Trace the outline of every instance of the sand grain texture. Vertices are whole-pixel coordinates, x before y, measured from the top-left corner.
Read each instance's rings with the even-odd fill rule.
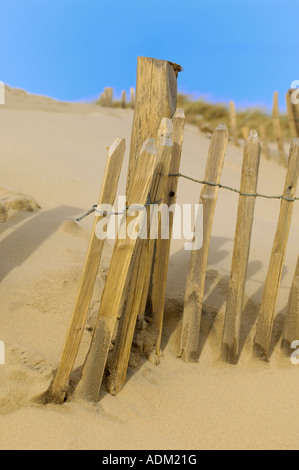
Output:
[[[97,200],[106,160],[106,148],[118,137],[126,137],[128,149],[134,111],[127,109],[102,108],[94,105],[61,103],[42,97],[33,96],[19,90],[7,89],[7,106],[0,106],[0,152],[1,158],[0,223],[0,339],[6,345],[6,366],[0,366],[0,449],[129,449],[164,449],[263,448],[296,449],[299,417],[296,392],[299,375],[299,366],[292,366],[289,357],[282,356],[279,343],[275,347],[271,363],[265,364],[252,357],[252,350],[256,317],[261,299],[279,212],[280,201],[257,199],[246,289],[246,301],[241,330],[242,355],[238,366],[229,366],[221,361],[221,342],[238,200],[237,195],[220,190],[213,229],[208,265],[201,330],[201,351],[199,363],[187,364],[176,358],[179,345],[184,291],[190,256],[183,248],[184,241],[174,241],[171,248],[164,329],[162,339],[163,356],[159,368],[143,358],[136,369],[129,369],[126,385],[118,396],[112,398],[103,388],[100,402],[96,405],[75,401],[62,406],[42,406],[31,400],[48,388],[59,361],[85,258],[93,216],[78,224],[73,219],[92,206]],[[273,342],[277,342],[283,327],[283,321],[298,254],[299,205],[295,204],[294,213],[277,307]],[[210,140],[194,127],[187,124],[180,171],[196,178],[203,178]],[[113,244],[108,243],[105,248],[88,317],[88,323],[73,375],[75,381],[89,345]],[[282,194],[286,170],[263,158],[261,162],[258,191],[270,194]],[[222,178],[223,184],[239,187],[243,151],[229,143]],[[189,181],[179,180],[178,203],[197,203],[201,187]],[[128,160],[128,151],[121,176],[119,195],[124,195]]]

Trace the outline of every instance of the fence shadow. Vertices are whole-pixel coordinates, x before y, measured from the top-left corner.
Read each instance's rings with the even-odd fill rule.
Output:
[[[53,209],[35,213],[29,217],[27,213],[24,218],[26,222],[19,226],[10,234],[0,242],[1,259],[0,268],[0,280],[2,280],[14,269],[20,266],[36,251],[38,247],[56,231],[65,220],[79,213],[81,209],[63,205]],[[9,227],[14,227],[15,220]],[[17,220],[20,221],[19,217]]]

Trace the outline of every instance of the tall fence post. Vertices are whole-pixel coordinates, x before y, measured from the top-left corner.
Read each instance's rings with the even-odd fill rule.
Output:
[[[172,211],[169,215],[168,239],[158,238],[156,243],[155,256],[153,269],[152,282],[150,292],[152,311],[152,322],[154,345],[154,352],[159,362],[164,312],[168,266],[174,215]],[[170,169],[170,174],[175,174],[179,173],[184,134],[185,118],[184,110],[178,109],[175,114],[173,120],[173,154]],[[178,177],[172,175],[168,180],[165,192],[164,202],[169,207],[175,204],[177,196]]]
[[[231,270],[223,335],[222,346],[222,353],[225,360],[232,364],[236,364],[238,360],[240,335],[241,319],[243,308],[245,289],[246,276],[248,267],[248,263],[256,198],[251,196],[247,196],[240,194],[239,201],[236,229]],[[240,191],[244,194],[256,194],[261,150],[259,139],[256,131],[251,131],[250,135],[245,146]]]
[[[292,351],[291,346],[293,342],[299,339],[299,255],[292,285],[290,291],[287,313],[286,316],[284,329],[281,347],[284,352],[288,355],[290,355]]]
[[[122,91],[121,100],[121,106],[122,108],[126,108],[126,91],[124,90]]]
[[[277,229],[272,250],[270,262],[264,288],[263,296],[258,319],[254,348],[257,356],[265,360],[269,360],[271,341],[275,311],[282,273],[293,210],[294,203],[286,199],[294,199],[296,194],[296,190],[299,173],[299,138],[292,140],[290,151],[288,167],[283,195],[285,199],[282,199]]]
[[[84,330],[90,303],[101,258],[103,248],[105,240],[101,240],[96,237],[96,227],[99,221],[103,219],[102,215],[95,217],[92,231],[83,271],[73,312],[66,338],[64,347],[59,366],[53,383],[49,392],[49,400],[54,402],[63,403],[69,387],[69,378],[72,371],[79,348]],[[113,205],[117,191],[118,183],[125,151],[125,139],[117,139],[109,149],[107,162],[99,201],[99,205],[106,204]]]
[[[132,86],[130,89],[130,105],[132,109],[134,109],[135,101],[135,90]]]
[[[267,137],[265,128],[262,124],[259,129],[260,135],[260,141],[262,152],[267,159],[270,160],[271,157],[270,154],[269,150]]]
[[[233,101],[230,101],[229,104],[230,123],[232,134],[232,138],[235,145],[238,145],[238,138],[237,119],[235,105]]]
[[[272,108],[273,121],[275,136],[277,142],[280,162],[281,163],[285,166],[286,166],[286,158],[283,141],[280,121],[279,108],[279,98],[277,90],[274,94],[273,99],[273,110]]]
[[[151,267],[153,258],[155,242],[155,238],[150,238],[158,234],[158,226],[153,219],[153,211],[159,207],[156,205],[148,209],[150,223],[147,227],[146,238],[141,240],[134,257],[134,264],[126,303],[126,307],[121,320],[120,333],[116,340],[111,360],[108,367],[110,374],[107,381],[107,388],[111,394],[116,394],[124,387],[129,361],[130,355],[139,308],[143,290],[148,291],[148,285],[144,286],[147,272]],[[158,132],[158,154],[156,171],[153,180],[153,185],[150,192],[150,197],[153,202],[162,200],[164,201],[165,190],[169,179],[167,174],[169,173],[173,150],[172,132],[173,132],[171,119],[163,119]]]
[[[108,107],[112,107],[113,101],[113,88],[109,87],[106,87],[104,91],[104,98],[105,106]]]
[[[127,190],[128,190],[134,170],[136,158],[144,141],[148,138],[156,138],[161,121],[163,117],[172,118],[176,110],[177,98],[177,75],[172,65],[167,61],[144,57],[138,57],[137,78],[134,114],[132,130],[127,183]]]
[[[199,349],[199,339],[203,300],[206,273],[211,235],[219,188],[215,186],[204,185],[200,199],[200,204],[203,204],[203,245],[201,249],[191,251],[191,257],[190,270],[187,278],[184,307],[180,354],[185,361],[198,361],[200,352]],[[220,125],[214,133],[211,142],[208,157],[205,175],[205,180],[214,183],[219,184],[220,182],[228,138],[228,134],[226,126]]]
[[[132,260],[133,254],[139,241],[136,232],[134,222],[136,222],[136,217],[135,210],[132,209],[134,216],[127,212],[123,218],[119,233],[123,233],[125,229],[125,236],[116,240],[102,297],[98,316],[89,351],[83,368],[81,381],[78,386],[77,392],[78,396],[89,401],[97,401],[99,396],[100,389],[102,382],[110,346],[118,315],[122,307],[122,301],[124,297],[124,292],[128,284],[128,277]],[[130,206],[137,203],[144,206],[147,202],[149,193],[156,164],[157,149],[155,139],[147,139],[137,157],[133,180],[127,196],[127,205]]]
[[[288,90],[286,94],[286,101],[288,118],[291,136],[293,138],[299,137],[298,136],[296,124],[293,105],[291,101],[291,97],[293,90]]]

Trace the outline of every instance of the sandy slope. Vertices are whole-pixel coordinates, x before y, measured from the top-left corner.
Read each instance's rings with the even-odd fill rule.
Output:
[[[236,367],[226,365],[219,358],[222,327],[236,218],[237,198],[235,194],[220,192],[210,252],[203,324],[203,350],[199,364],[188,365],[175,357],[178,342],[184,286],[188,265],[188,255],[183,249],[182,242],[173,242],[168,285],[165,329],[163,337],[164,358],[159,368],[144,360],[136,370],[130,370],[126,386],[116,398],[103,391],[101,401],[95,406],[72,402],[62,407],[32,405],[29,400],[48,386],[59,359],[84,259],[92,217],[78,225],[72,220],[97,201],[106,155],[106,148],[117,137],[130,138],[132,110],[105,109],[92,105],[61,103],[9,89],[7,93],[7,106],[0,106],[0,144],[1,166],[0,197],[23,199],[14,193],[30,194],[41,205],[41,209],[30,212],[11,211],[8,221],[0,224],[0,295],[1,301],[0,338],[6,345],[6,366],[0,366],[0,448],[68,448],[111,448],[296,448],[299,412],[296,401],[296,387],[299,376],[299,367],[292,366],[289,359],[282,357],[278,345],[271,364],[260,363],[251,356],[254,321],[265,278],[279,211],[279,201],[258,200],[246,292],[248,297],[243,333],[245,344],[240,364]],[[203,177],[209,141],[192,126],[186,126],[181,171],[199,178]],[[298,253],[299,208],[296,204],[278,306],[278,333],[283,316]],[[283,188],[285,171],[275,163],[262,159],[259,190],[271,194],[280,194]],[[239,186],[242,151],[229,143],[222,183]],[[108,243],[103,259],[89,316],[97,311],[111,247]],[[181,179],[179,189],[179,202],[197,202],[200,190],[198,185]],[[119,193],[124,195],[126,159]],[[83,349],[88,345],[90,334],[87,330],[84,334]],[[82,350],[77,365],[84,359]]]

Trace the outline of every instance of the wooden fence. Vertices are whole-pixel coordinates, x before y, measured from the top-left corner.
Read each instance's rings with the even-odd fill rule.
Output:
[[[159,365],[170,243],[170,238],[163,239],[157,226],[156,238],[151,236],[151,223],[146,224],[145,238],[133,237],[135,214],[131,214],[129,207],[137,201],[146,208],[147,221],[151,222],[150,204],[166,203],[169,207],[176,202],[178,179],[185,176],[179,173],[184,131],[185,118],[183,110],[176,109],[176,90],[179,65],[150,58],[138,58],[137,86],[127,182],[127,208],[122,220],[119,232],[128,234],[116,239],[89,350],[84,363],[80,380],[75,389],[75,396],[90,401],[98,401],[102,382],[112,395],[120,392],[125,383],[133,341],[139,343],[135,336],[136,324],[148,328],[151,341],[146,352]],[[261,144],[257,131],[251,131],[245,144],[240,189],[235,191],[239,193],[239,202],[222,346],[223,359],[235,365],[240,357],[240,332],[251,238],[256,198],[260,196],[256,192],[261,151]],[[208,257],[214,216],[219,190],[221,186],[221,176],[228,139],[227,126],[220,125],[212,135],[200,200],[203,207],[203,246],[191,252],[190,268],[186,283],[180,355],[186,361],[198,361],[201,319]],[[299,172],[299,139],[294,139],[290,149],[284,193],[281,197],[281,207],[258,320],[254,349],[259,358],[269,360],[271,355],[271,338],[277,300],[294,204],[296,200],[296,189]],[[47,401],[62,403],[71,395],[70,378],[80,346],[103,249],[104,241],[96,237],[96,227],[98,222],[109,218],[109,213],[97,213],[95,219],[79,289],[60,362],[53,381],[47,393]],[[117,139],[110,148],[98,204],[113,204],[115,198],[125,150],[125,139]],[[293,340],[298,339],[299,325],[299,258],[291,291],[282,344],[283,350],[288,351]],[[144,314],[148,298],[151,306],[151,323],[144,325]],[[173,215],[168,221],[170,235],[173,227]]]

